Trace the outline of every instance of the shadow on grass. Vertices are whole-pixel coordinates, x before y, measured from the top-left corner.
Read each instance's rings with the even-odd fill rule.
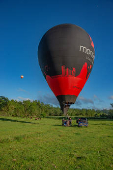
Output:
[[[36,123],[24,121],[15,120],[11,119],[4,118],[0,118],[0,121],[9,121],[14,122],[27,123],[36,124]]]
[[[99,121],[113,121],[113,119],[109,119],[107,118],[105,119],[88,119],[88,121],[96,121],[94,122]]]
[[[91,124],[93,125],[100,126],[104,125],[105,126],[113,126],[113,124],[100,123],[98,124]]]
[[[57,126],[68,127],[78,127],[78,125],[66,126],[58,125],[54,125],[52,126]]]

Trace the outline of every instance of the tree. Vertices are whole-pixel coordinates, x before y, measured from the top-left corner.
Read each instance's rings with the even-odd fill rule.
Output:
[[[30,116],[31,109],[30,111],[31,101],[29,100],[25,100],[27,101],[23,101],[24,111],[26,117],[29,116]]]
[[[109,104],[112,106],[113,109],[113,103]]]
[[[8,111],[8,105],[9,99],[7,97],[1,96],[0,97],[0,111],[5,110],[3,111]]]
[[[16,113],[14,113],[16,106],[16,101],[14,101],[13,99],[9,101],[9,112],[8,110],[9,115],[14,116],[16,116],[14,114]]]
[[[109,110],[108,115],[112,120],[113,118],[113,103],[109,104],[112,106],[112,109]]]

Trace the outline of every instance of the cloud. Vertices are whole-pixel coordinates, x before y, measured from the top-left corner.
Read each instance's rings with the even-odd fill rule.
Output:
[[[59,106],[59,103],[57,99],[54,95],[50,94],[44,94],[46,95],[42,95],[38,96],[39,100],[44,103],[46,104],[49,103],[47,104],[52,104],[58,106]]]
[[[24,101],[22,100],[27,100],[34,101],[32,99],[28,98],[19,97],[15,100],[20,101],[18,100]]]
[[[94,95],[93,97],[96,101],[96,99],[98,100],[100,99],[96,96],[98,95]]]
[[[16,90],[18,91],[20,91],[24,92],[29,93],[29,92],[23,89],[19,88],[19,89]]]
[[[96,95],[93,96],[93,97],[95,101],[103,102],[103,100],[102,100]]]
[[[85,104],[92,103],[90,104],[94,104],[93,100],[82,97],[84,96],[80,96],[79,95],[78,100]]]
[[[81,101],[80,101],[77,99],[74,105],[82,107],[80,106],[82,105]]]
[[[47,103],[50,104],[54,105],[59,106],[59,103],[56,97],[52,94],[47,94],[43,95],[42,93],[42,96],[40,92],[39,94],[38,96],[38,100],[39,100],[44,103],[47,104]],[[82,107],[82,104],[94,104],[93,100],[85,98],[81,96],[79,96],[76,101],[74,105],[79,106],[77,107]]]

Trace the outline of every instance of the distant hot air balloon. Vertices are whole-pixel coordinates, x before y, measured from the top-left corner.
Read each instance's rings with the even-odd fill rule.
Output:
[[[65,115],[66,113],[71,104],[74,104],[78,96],[85,84],[89,76],[93,66],[94,62],[95,53],[93,41],[87,32],[78,26],[71,24],[62,24],[54,27],[47,31],[42,38],[39,44],[38,49],[38,58],[40,67],[45,78],[49,86],[57,98],[60,104],[62,110]]]
[[[20,75],[21,79],[25,76],[21,75],[21,77]]]

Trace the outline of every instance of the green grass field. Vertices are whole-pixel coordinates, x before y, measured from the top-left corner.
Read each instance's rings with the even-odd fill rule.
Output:
[[[74,119],[72,123],[72,127],[65,127],[61,126],[61,120],[49,119],[33,120],[24,118],[4,117],[0,117],[0,170],[51,170],[57,169],[58,170],[113,170],[113,121],[105,120],[89,120],[89,127],[78,127]]]

